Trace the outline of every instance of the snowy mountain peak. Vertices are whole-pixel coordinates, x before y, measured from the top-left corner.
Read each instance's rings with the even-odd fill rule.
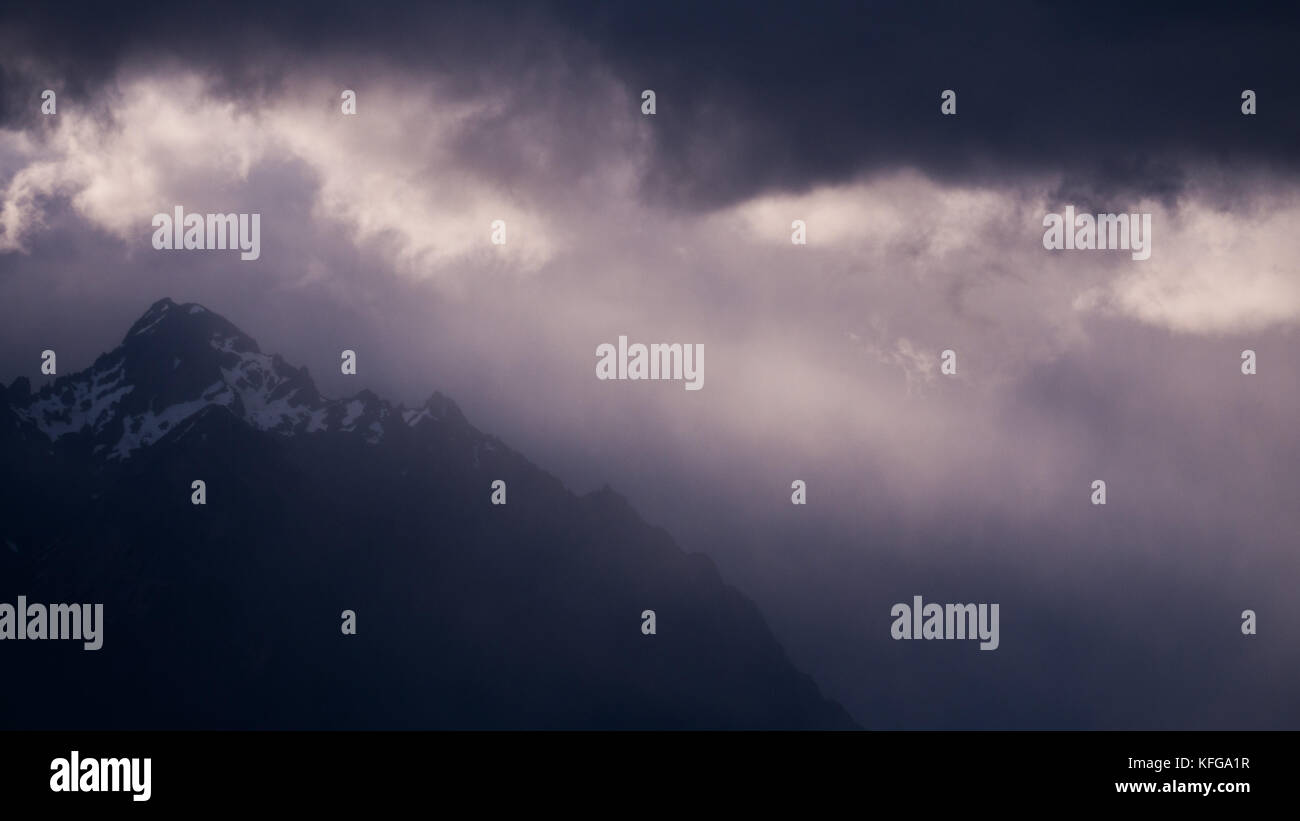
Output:
[[[154,303],[132,326],[122,343],[136,345],[161,342],[173,342],[187,338],[220,338],[226,349],[258,352],[257,344],[230,322],[196,303],[177,304],[168,297]]]
[[[386,423],[409,411],[395,409],[367,389],[350,398],[330,399],[321,396],[306,370],[260,351],[256,342],[218,314],[194,303],[178,304],[167,298],[155,302],[133,325],[117,348],[99,357],[88,369],[59,378],[32,393],[25,378],[17,381],[4,395],[15,415],[29,430],[52,441],[84,441],[94,454],[110,460],[128,458],[133,452],[156,442],[205,409],[220,406],[256,429],[287,435],[325,433],[356,433],[372,445],[384,439]],[[417,414],[439,419],[461,415],[450,400],[436,393]]]

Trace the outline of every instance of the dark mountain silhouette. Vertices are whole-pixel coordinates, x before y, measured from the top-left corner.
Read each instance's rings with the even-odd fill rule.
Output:
[[[235,326],[201,306],[154,303],[118,346],[81,373],[63,376],[34,393],[25,378],[0,391],[0,602],[104,602],[103,650],[86,652],[79,641],[0,642],[0,727],[13,728],[849,728],[853,721],[790,664],[754,605],[722,581],[708,558],[682,553],[663,530],[648,525],[611,489],[579,497],[495,438],[472,427],[452,401],[436,393],[420,408],[395,407],[366,391],[344,400],[321,397],[306,371],[265,353]],[[356,611],[358,635],[342,636],[340,612]],[[491,505],[490,484],[507,481],[508,505]],[[656,610],[658,634],[641,635],[641,612]],[[206,481],[207,505],[191,505],[191,481]]]

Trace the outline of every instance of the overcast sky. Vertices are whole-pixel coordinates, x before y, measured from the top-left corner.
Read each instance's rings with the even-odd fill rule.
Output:
[[[40,350],[57,349],[61,374],[89,365],[157,298],[200,302],[312,374],[327,395],[368,389],[410,405],[441,389],[471,418],[583,493],[608,483],[757,601],[795,661],[868,727],[1300,727],[1298,559],[1300,242],[1296,21],[1244,5],[1090,6],[1082,13],[1018,2],[972,12],[970,4],[708,4],[365,7],[341,3],[271,11],[240,2],[176,12],[167,3],[28,9],[0,19],[0,379],[39,378]],[[1001,648],[981,654],[972,643],[891,641],[889,607],[916,594],[937,602],[1001,602]],[[150,218],[179,205],[193,212],[260,212],[262,258],[243,263],[234,252],[154,251]],[[595,348],[622,335],[641,342],[704,343],[705,383],[597,381]],[[1093,213],[1150,212],[1153,253],[1045,251],[1042,218],[1068,205]],[[358,377],[337,373],[342,348],[358,351]],[[1242,636],[1240,612],[1258,611],[1259,635]],[[792,480],[808,482],[808,506],[790,505]],[[1108,481],[1108,505],[1090,505],[1092,480]],[[939,375],[941,350],[957,352],[957,375]],[[957,116],[940,115],[942,90],[957,91]],[[357,115],[340,113],[341,90],[356,90]],[[1240,373],[1245,348],[1258,352],[1258,375]],[[807,246],[789,242],[794,219],[807,222]],[[506,246],[488,242],[495,219],[507,221]],[[57,92],[57,115],[39,113],[45,88]],[[1242,90],[1256,91],[1258,114],[1241,114]],[[641,114],[642,90],[656,91],[657,113]]]

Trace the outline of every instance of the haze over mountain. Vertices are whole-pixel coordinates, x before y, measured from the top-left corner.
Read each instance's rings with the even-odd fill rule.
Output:
[[[83,371],[58,377],[34,392],[26,378],[0,389],[0,484],[8,512],[0,519],[0,601],[104,603],[103,649],[91,653],[68,641],[7,641],[0,726],[35,728],[850,728],[854,721],[789,662],[752,602],[722,581],[710,559],[684,553],[609,488],[582,497],[467,421],[453,401],[435,392],[420,408],[395,407],[367,390],[342,400],[321,397],[307,371],[265,353],[233,324],[201,306],[162,299],[150,307],[116,347]],[[506,481],[508,504],[490,504],[491,482]],[[341,635],[340,613],[357,614],[357,636]],[[641,634],[641,613],[656,610],[657,635]],[[206,482],[206,505],[191,504],[191,482]]]

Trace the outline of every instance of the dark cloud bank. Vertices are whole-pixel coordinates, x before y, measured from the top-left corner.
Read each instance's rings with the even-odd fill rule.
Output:
[[[976,8],[964,3],[660,3],[641,5],[587,3],[299,4],[176,4],[115,3],[110,13],[96,4],[40,4],[9,13],[4,27],[7,50],[32,57],[27,67],[5,69],[0,117],[29,117],[34,78],[53,75],[71,94],[89,95],[126,60],[171,58],[209,67],[222,77],[231,94],[248,95],[275,85],[276,73],[301,59],[343,60],[380,55],[410,70],[443,72],[466,92],[486,82],[525,83],[540,60],[560,59],[576,73],[608,67],[631,89],[654,88],[660,97],[654,170],[645,182],[647,196],[682,205],[712,207],[773,188],[797,189],[899,164],[913,164],[947,180],[987,181],[1020,171],[1066,171],[1064,196],[1129,192],[1173,198],[1181,190],[1186,162],[1211,163],[1231,175],[1261,167],[1289,176],[1296,172],[1300,111],[1295,49],[1300,13],[1279,4],[1102,3],[1077,8],[1023,1]],[[940,90],[958,90],[959,116],[936,121]],[[1259,94],[1260,116],[1239,117],[1240,93],[1249,87]]]

